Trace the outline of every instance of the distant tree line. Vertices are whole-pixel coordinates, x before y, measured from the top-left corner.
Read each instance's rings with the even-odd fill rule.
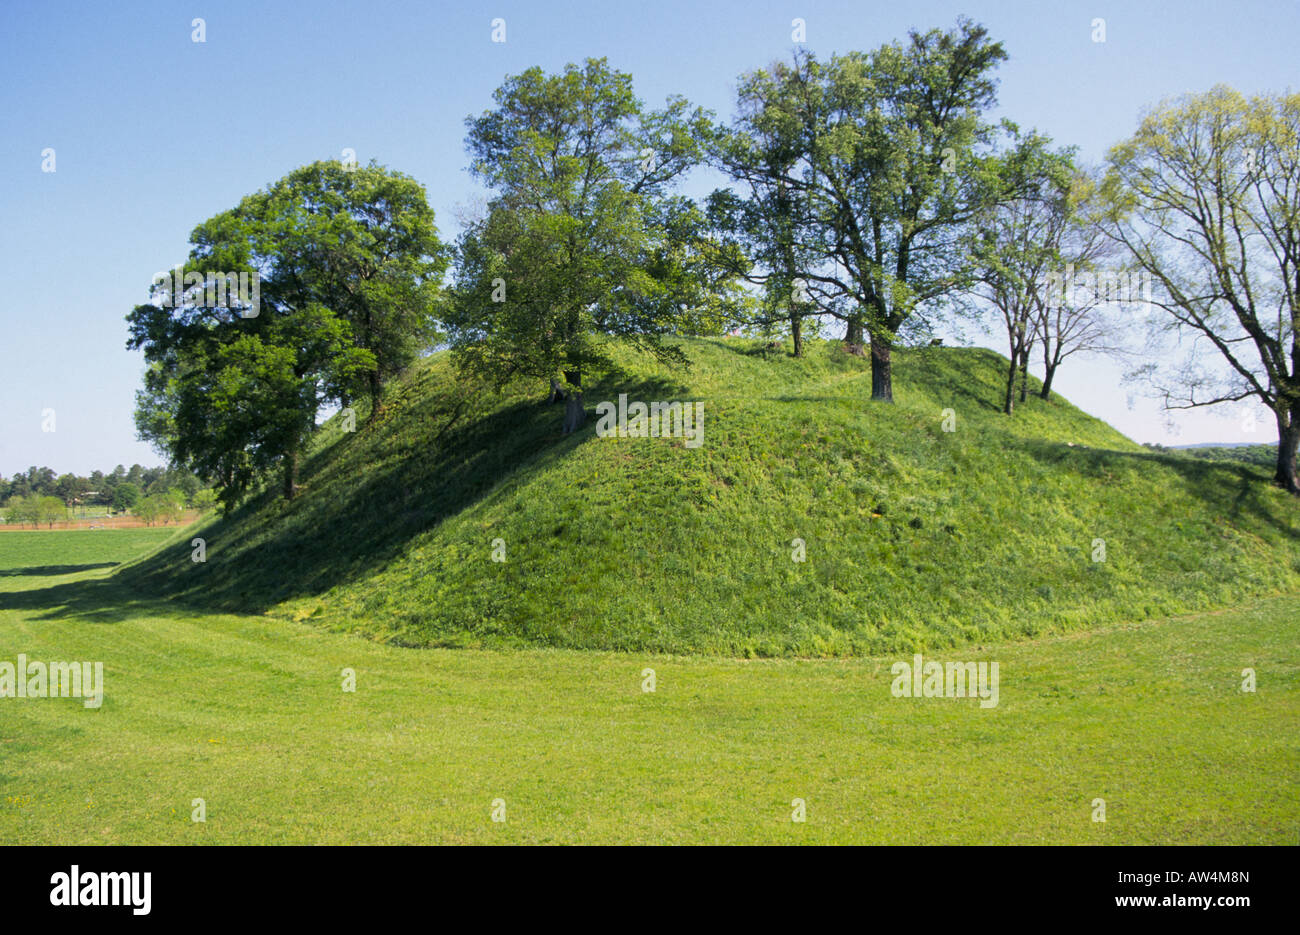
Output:
[[[1261,466],[1269,466],[1274,463],[1276,455],[1275,446],[1263,444],[1212,446],[1196,446],[1185,448],[1174,448],[1148,442],[1145,447],[1162,454],[1193,458],[1202,460],[1251,464]]]
[[[34,466],[7,479],[0,474],[0,504],[4,505],[4,519],[9,524],[51,525],[66,518],[75,507],[102,507],[113,513],[132,512],[148,523],[176,521],[186,509],[208,509],[216,498],[213,491],[193,474],[174,468],[161,467],[145,468],[136,463],[129,469],[119,464],[110,472],[94,471],[87,477],[68,472],[58,476],[52,468]]]
[[[385,383],[434,346],[450,346],[466,396],[522,378],[536,382],[539,398],[564,405],[563,433],[576,432],[585,422],[584,387],[609,365],[606,338],[628,341],[670,364],[685,361],[671,337],[740,331],[791,337],[795,356],[804,353],[804,334],[840,326],[846,351],[870,357],[873,401],[892,402],[895,348],[928,341],[939,326],[989,321],[1005,334],[1009,359],[1002,410],[1027,401],[1030,361],[1041,359],[1045,400],[1060,366],[1076,353],[1128,353],[1140,330],[1150,341],[1139,369],[1172,408],[1254,399],[1277,418],[1276,482],[1297,494],[1296,451],[1300,426],[1300,94],[1246,97],[1223,87],[1156,106],[1101,167],[1088,167],[1042,134],[993,117],[1003,46],[964,18],[954,28],[911,32],[904,41],[822,58],[805,51],[740,76],[729,123],[675,95],[655,109],[635,97],[631,76],[593,58],[551,74],[535,67],[505,79],[486,112],[466,119],[469,168],[491,191],[482,209],[468,214],[454,243],[442,242],[421,184],[384,166],[320,162],[299,169],[194,228],[189,256],[129,314],[129,348],[143,350],[148,367],[135,411],[139,435],[213,488],[226,508],[275,472],[286,500],[299,490],[298,465],[325,408],[363,405],[371,423],[383,418]],[[703,166],[722,172],[730,184],[697,201],[680,194],[682,181]],[[260,281],[257,304],[217,287],[234,275]]]

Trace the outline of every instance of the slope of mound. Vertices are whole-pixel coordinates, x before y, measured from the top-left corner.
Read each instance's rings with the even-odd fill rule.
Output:
[[[545,407],[535,384],[475,396],[456,381],[445,353],[429,358],[390,390],[377,420],[344,434],[336,420],[322,427],[297,500],[285,504],[269,492],[194,531],[207,540],[207,563],[192,563],[187,538],[118,573],[141,591],[226,610],[271,612],[406,645],[535,645],[647,651],[818,655],[931,649],[1232,603],[1249,595],[1300,591],[1300,509],[1255,466],[1201,461],[1149,452],[1061,399],[1031,400],[1010,419],[997,410],[1005,358],[984,349],[928,348],[898,354],[894,406],[871,404],[869,362],[845,354],[835,342],[813,343],[805,360],[762,355],[756,341],[718,339],[682,341],[693,365],[672,370],[631,349],[616,348],[619,370],[588,389],[586,400],[703,401],[703,445],[691,449],[679,438],[597,438],[594,418],[575,436],[560,436],[561,407]]]

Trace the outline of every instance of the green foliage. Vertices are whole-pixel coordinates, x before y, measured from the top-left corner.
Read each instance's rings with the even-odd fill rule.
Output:
[[[151,441],[172,460],[218,486],[220,501],[230,508],[256,480],[272,469],[283,470],[285,497],[295,494],[297,459],[323,404],[348,401],[366,389],[376,403],[382,381],[408,364],[432,340],[434,295],[445,264],[422,187],[407,177],[375,166],[351,169],[336,163],[317,163],[301,169],[198,226],[190,238],[194,248],[182,273],[197,280],[234,271],[259,275],[258,308],[218,301],[198,287],[179,293],[167,283],[155,284],[153,303],[139,306],[129,315],[131,349],[142,349],[150,366],[137,399],[136,425],[142,438]]]
[[[137,503],[132,512],[149,526],[157,522],[167,523],[176,522],[182,518],[185,507],[183,494],[179,491],[158,492],[143,498]]]
[[[993,71],[1007,55],[982,27],[962,19],[952,31],[911,32],[908,42],[885,45],[870,53],[851,52],[822,61],[809,54],[744,75],[738,85],[738,116],[731,132],[720,133],[714,152],[722,166],[753,193],[741,213],[723,197],[714,201],[715,211],[729,218],[756,261],[768,268],[778,295],[797,279],[801,295],[823,312],[849,322],[848,341],[861,343],[864,323],[873,343],[878,370],[875,398],[891,399],[889,350],[901,330],[924,331],[923,310],[933,314],[946,298],[969,284],[973,275],[964,236],[980,215],[1010,191],[993,148],[1000,130],[986,118],[996,101]]]
[[[31,466],[26,473],[20,472],[7,481],[0,477],[0,502],[8,501],[12,497],[55,495],[70,507],[110,506],[117,485],[128,479],[147,494],[174,489],[182,490],[188,499],[201,489],[201,483],[193,474],[173,468],[160,467],[146,468],[136,464],[129,471],[121,465],[113,472],[94,471],[87,477],[68,473],[56,476],[52,468]]]
[[[136,505],[142,498],[142,493],[136,484],[129,482],[124,482],[117,485],[114,490],[111,508],[114,512],[120,513],[128,511]]]
[[[39,522],[40,516],[39,503],[41,498],[34,496],[14,496],[9,499],[5,512],[6,525],[19,526],[29,523],[35,525]]]
[[[1247,96],[1220,84],[1209,91],[1161,103],[1144,116],[1135,135],[1112,148],[1102,191],[1109,201],[1105,228],[1135,266],[1152,279],[1156,309],[1157,355],[1141,368],[1168,407],[1189,408],[1254,398],[1274,413],[1279,437],[1275,482],[1300,495],[1295,455],[1300,444],[1300,295],[1296,272],[1300,265],[1300,93]],[[1208,344],[1218,353],[1217,366],[1206,366],[1197,351]]]
[[[67,505],[59,498],[55,496],[40,497],[37,503],[37,515],[40,522],[52,527],[55,522],[66,519],[68,511]]]
[[[460,243],[456,285],[447,316],[457,360],[464,370],[504,383],[518,375],[554,381],[580,393],[583,376],[609,367],[601,336],[620,335],[667,360],[676,357],[675,347],[661,340],[667,334],[717,332],[735,294],[730,278],[715,261],[703,214],[690,200],[670,195],[673,183],[701,158],[699,140],[708,132],[707,115],[675,97],[660,111],[647,111],[633,93],[630,75],[610,69],[603,59],[568,66],[556,76],[535,67],[509,79],[494,93],[495,108],[468,122],[472,170],[496,192],[485,217],[470,226]]]
[[[1157,444],[1149,444],[1144,447],[1172,456],[1179,456],[1211,461],[1244,463],[1264,467],[1272,467],[1276,461],[1276,446],[1264,444],[1233,446],[1199,446],[1187,448],[1170,448]]]
[[[45,524],[51,528],[55,522],[66,520],[68,513],[68,507],[60,497],[31,495],[11,497],[5,511],[6,524],[20,526],[29,523],[36,525]]]
[[[928,348],[902,351],[897,406],[870,407],[870,364],[827,342],[811,344],[806,360],[757,357],[758,342],[724,339],[679,341],[691,369],[668,370],[653,357],[612,341],[604,349],[620,370],[588,389],[596,400],[703,400],[706,442],[688,450],[679,439],[597,439],[593,428],[562,438],[528,380],[510,385],[496,398],[463,388],[446,354],[436,355],[394,386],[386,415],[352,434],[328,423],[304,465],[305,495],[289,506],[266,494],[195,531],[221,546],[221,560],[194,565],[182,543],[121,573],[140,593],[173,596],[211,608],[308,617],[316,623],[408,645],[528,645],[739,655],[832,655],[942,648],[977,641],[1064,632],[1119,620],[1213,606],[1300,585],[1297,516],[1290,498],[1262,483],[1258,469],[1151,453],[1061,399],[1030,399],[1011,421],[999,413],[1006,359],[983,349]],[[807,562],[790,560],[795,537],[806,542]],[[492,541],[505,541],[507,562],[491,561]],[[954,409],[956,432],[943,432],[943,410]],[[1097,538],[1106,540],[1106,561],[1091,560]]]
[[[196,492],[192,499],[190,504],[193,509],[197,510],[201,513],[206,513],[214,508],[216,504],[216,497],[214,492],[210,489],[203,489]]]
[[[274,260],[273,286],[279,302],[292,309],[323,306],[348,325],[349,340],[373,359],[364,369],[332,375],[339,385],[326,398],[351,399],[368,393],[377,406],[380,386],[435,343],[438,335],[434,308],[448,259],[423,187],[409,176],[374,165],[361,167],[332,162],[319,162],[297,169],[271,187],[264,198],[245,199],[245,206],[258,221],[258,235],[267,239],[255,251]]]

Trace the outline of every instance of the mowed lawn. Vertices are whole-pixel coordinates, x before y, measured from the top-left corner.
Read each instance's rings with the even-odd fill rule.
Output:
[[[219,615],[134,598],[108,577],[115,564],[183,532],[169,529],[12,533],[0,537],[0,660],[103,661],[107,695],[97,711],[74,699],[0,698],[0,843],[156,843],[609,842],[1120,843],[1297,844],[1300,832],[1300,598],[1274,597],[1234,610],[1157,620],[1032,642],[971,647],[935,656],[940,661],[991,660],[1000,665],[1000,704],[988,710],[969,699],[892,698],[889,659],[740,661],[571,651],[414,650],[398,648],[267,617]],[[1240,691],[1246,667],[1256,670],[1257,692]],[[206,800],[207,822],[190,820],[195,798]],[[341,691],[345,667],[356,672],[356,692]],[[806,822],[791,820],[796,797],[806,802]],[[656,692],[642,691],[646,667],[655,671]],[[1097,798],[1105,799],[1105,823],[1092,821]],[[492,821],[494,799],[504,801],[504,821]]]

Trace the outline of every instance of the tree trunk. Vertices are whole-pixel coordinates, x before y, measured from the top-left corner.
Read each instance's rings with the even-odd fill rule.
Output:
[[[864,343],[863,334],[863,318],[859,315],[853,315],[848,320],[845,341],[847,345],[861,345]]]
[[[1019,397],[1020,404],[1024,404],[1027,400],[1028,391],[1027,384],[1028,373],[1027,375],[1029,353],[1030,349],[1027,347],[1021,351],[1020,360],[1020,371],[1021,383]]]
[[[1277,414],[1277,421],[1279,438],[1275,482],[1292,494],[1300,494],[1300,482],[1297,477],[1297,447],[1300,442],[1300,403],[1293,405],[1289,413],[1285,411]]]
[[[1017,355],[1014,347],[1011,353],[1008,371],[1006,376],[1005,393],[1003,412],[1008,415],[1013,414],[1013,407],[1015,380],[1017,369]]]
[[[371,402],[371,408],[367,420],[368,424],[376,419],[380,409],[381,382],[378,370],[373,370],[368,373],[369,394]]]
[[[887,339],[871,335],[872,400],[893,402],[892,387],[892,342]]]
[[[1057,365],[1046,365],[1044,380],[1039,394],[1042,399],[1049,400],[1054,375]]]
[[[566,398],[566,407],[563,428],[563,434],[570,434],[583,426],[586,420],[586,414],[583,402],[583,394],[581,388],[581,378],[580,371],[569,371],[565,373],[566,379],[571,388],[568,392]]]
[[[547,401],[548,405],[556,403],[564,400],[565,396],[563,387],[559,380],[554,377],[550,377],[550,388],[551,392]]]
[[[296,478],[298,455],[295,448],[285,456],[283,493],[286,500],[292,500],[297,492]]]
[[[802,321],[801,316],[792,313],[790,317],[794,348],[794,357],[800,359],[803,355]]]

